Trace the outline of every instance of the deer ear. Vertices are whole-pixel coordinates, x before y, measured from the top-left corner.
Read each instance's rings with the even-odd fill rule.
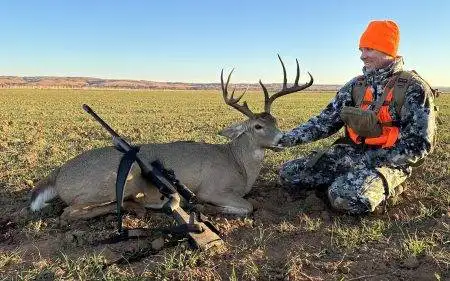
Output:
[[[226,137],[232,140],[238,137],[244,132],[246,131],[247,127],[246,125],[241,123],[236,123],[238,124],[234,124],[220,131],[219,130],[219,135]]]

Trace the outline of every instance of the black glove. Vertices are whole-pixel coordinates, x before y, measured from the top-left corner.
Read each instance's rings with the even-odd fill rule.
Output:
[[[283,134],[282,138],[279,140],[277,146],[281,148],[287,147],[291,147],[295,145],[293,142],[292,138],[288,135],[287,134]]]

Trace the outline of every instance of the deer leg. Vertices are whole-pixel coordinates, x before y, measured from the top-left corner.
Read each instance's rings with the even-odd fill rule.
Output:
[[[86,220],[95,217],[112,213],[115,213],[116,209],[116,202],[107,202],[109,203],[92,205],[86,204],[78,204],[69,206],[65,208],[63,213],[60,217],[61,222],[63,223],[81,219]],[[123,208],[128,211],[132,212],[140,216],[144,216],[146,211],[144,207],[138,203],[128,200],[123,202]]]
[[[210,204],[205,205],[205,212],[212,214],[217,213],[230,214],[240,216],[245,216],[250,214],[253,210],[253,205],[249,202],[241,197],[233,195],[227,194],[221,194],[220,196],[216,196],[213,199],[209,198],[207,200],[203,200]]]
[[[133,198],[133,200],[146,208],[155,209],[161,209],[166,202],[169,200],[156,190],[156,191],[148,193],[147,192],[143,195],[145,196],[140,196]]]

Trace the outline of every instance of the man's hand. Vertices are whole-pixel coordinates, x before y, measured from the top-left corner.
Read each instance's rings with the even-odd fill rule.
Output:
[[[277,146],[277,147],[282,148],[290,147],[294,146],[294,145],[290,136],[286,134],[283,134],[282,138],[278,141]]]

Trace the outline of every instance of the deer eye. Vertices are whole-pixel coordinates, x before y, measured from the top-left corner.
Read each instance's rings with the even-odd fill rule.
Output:
[[[258,130],[259,130],[263,128],[261,125],[257,124],[253,127]]]

